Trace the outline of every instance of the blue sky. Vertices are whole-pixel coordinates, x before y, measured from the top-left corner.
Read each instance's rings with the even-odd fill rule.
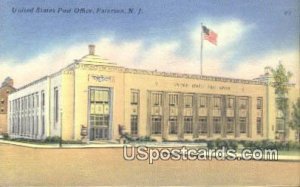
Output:
[[[115,46],[131,43],[142,42],[142,50],[137,53],[154,50],[155,46],[168,44],[175,45],[171,55],[184,59],[196,60],[199,55],[197,41],[197,29],[202,22],[219,34],[219,45],[215,48],[206,42],[204,51],[208,63],[211,55],[219,56],[223,54],[232,54],[219,63],[226,63],[222,67],[229,69],[242,63],[247,63],[251,59],[267,58],[267,56],[282,51],[282,56],[299,50],[299,0],[265,0],[223,1],[219,0],[203,1],[190,0],[184,1],[175,0],[133,1],[115,0],[111,1],[79,0],[62,1],[54,0],[39,1],[35,0],[25,1],[0,1],[0,8],[0,52],[0,62],[7,65],[28,63],[42,54],[52,53],[58,49],[71,48],[77,45],[89,43],[96,43],[108,37]],[[67,14],[47,13],[12,13],[12,8],[57,8],[104,8],[123,9],[133,8],[137,10],[141,8],[142,13],[138,15],[112,14],[79,14],[71,13]],[[222,46],[228,38],[226,36],[239,38],[230,47]],[[140,57],[132,60],[142,59],[145,55],[137,55]],[[230,29],[230,23],[236,27]],[[146,60],[142,67],[147,67]],[[218,26],[223,25],[222,30]],[[81,56],[73,56],[78,59]],[[139,62],[131,62],[135,65]],[[125,61],[120,64],[126,65]],[[227,22],[229,26],[226,28]]]

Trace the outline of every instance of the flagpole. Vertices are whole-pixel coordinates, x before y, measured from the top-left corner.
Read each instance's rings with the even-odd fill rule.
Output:
[[[200,54],[200,74],[202,77],[203,73],[203,64],[202,66],[203,62],[203,25],[201,22],[201,39]]]

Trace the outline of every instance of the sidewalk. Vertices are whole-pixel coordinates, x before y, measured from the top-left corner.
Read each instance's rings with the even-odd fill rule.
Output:
[[[108,142],[100,142],[94,143],[96,142],[91,142],[88,144],[62,144],[62,147],[60,147],[58,143],[48,144],[42,144],[28,143],[5,140],[1,140],[0,138],[0,143],[15,145],[33,148],[48,148],[46,149],[52,148],[123,148],[124,145],[133,146],[145,146],[150,147],[169,148],[173,148],[185,146],[186,147],[198,147],[198,148],[202,147],[206,147],[206,144],[197,143],[166,143],[150,142],[122,144],[118,143]]]
[[[184,146],[188,148],[193,148],[197,149],[206,147],[205,144],[185,143],[167,143],[149,142],[125,144],[101,142],[92,142],[89,144],[63,144],[61,148],[58,144],[41,144],[27,143],[19,142],[4,140],[0,140],[0,144],[7,144],[26,147],[32,148],[43,149],[74,149],[95,148],[123,148],[124,146],[125,145],[138,147],[139,146],[146,146],[150,148],[179,148]],[[300,155],[278,155],[278,161],[293,161],[300,162]],[[241,153],[237,153],[237,157],[241,157]]]

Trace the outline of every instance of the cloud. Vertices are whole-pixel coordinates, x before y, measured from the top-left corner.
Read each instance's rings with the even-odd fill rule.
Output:
[[[246,79],[250,79],[256,76],[264,73],[264,67],[269,66],[276,68],[280,61],[288,71],[292,72],[293,75],[290,81],[295,84],[299,84],[299,53],[296,49],[295,51],[271,51],[266,54],[262,56],[259,56],[247,57],[247,59],[242,60],[240,64],[239,64],[231,71],[229,71],[225,74],[230,74],[234,77],[242,77]]]
[[[205,26],[217,33],[218,37],[218,41],[217,47],[206,42],[204,42],[205,48],[205,49],[209,54],[214,55],[217,53],[224,52],[234,48],[238,47],[239,43],[243,37],[253,29],[255,28],[255,25],[251,24],[246,24],[240,20],[236,19],[226,20],[228,21],[222,21],[206,19],[209,21],[206,21]],[[195,49],[199,49],[200,48],[201,40],[201,33],[202,29],[200,23],[191,33],[191,39],[193,43]]]
[[[96,46],[96,53],[105,58],[120,65],[125,67],[163,71],[184,73],[199,74],[199,54],[201,26],[198,25],[189,33],[191,45],[185,54],[180,53],[183,47],[179,40],[165,41],[159,41],[149,44],[142,40],[118,41],[113,37],[102,37],[97,41],[93,42]],[[270,66],[275,67],[280,59],[285,67],[294,74],[292,82],[299,83],[298,79],[299,75],[299,55],[297,51],[270,51],[262,55],[246,56],[240,60],[234,68],[228,70],[228,65],[232,57],[235,57],[240,41],[244,39],[249,31],[255,27],[254,25],[247,25],[239,20],[229,20],[224,22],[208,21],[206,27],[212,28],[218,32],[220,42],[218,48],[205,42],[205,54],[204,71],[206,75],[230,77],[248,79],[252,79],[262,74],[265,66]],[[58,47],[52,50],[39,55],[31,59],[21,63],[17,63],[11,59],[0,59],[0,80],[3,80],[7,75],[13,78],[17,87],[21,86],[41,77],[55,72],[73,62],[75,58],[80,58],[88,53],[88,43],[79,43],[69,47]]]

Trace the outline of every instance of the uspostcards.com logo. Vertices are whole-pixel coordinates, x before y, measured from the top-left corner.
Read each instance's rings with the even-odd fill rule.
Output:
[[[163,160],[163,161],[172,160],[176,161],[181,160],[214,160],[212,159],[219,160],[257,160],[278,161],[278,150],[274,149],[245,149],[238,151],[234,149],[227,149],[223,147],[219,149],[194,148],[188,148],[184,146],[179,148],[159,148],[143,146],[131,146],[125,145],[123,148],[123,155],[124,159],[129,161],[134,160],[147,161],[148,159],[149,164],[153,164],[154,161]]]

